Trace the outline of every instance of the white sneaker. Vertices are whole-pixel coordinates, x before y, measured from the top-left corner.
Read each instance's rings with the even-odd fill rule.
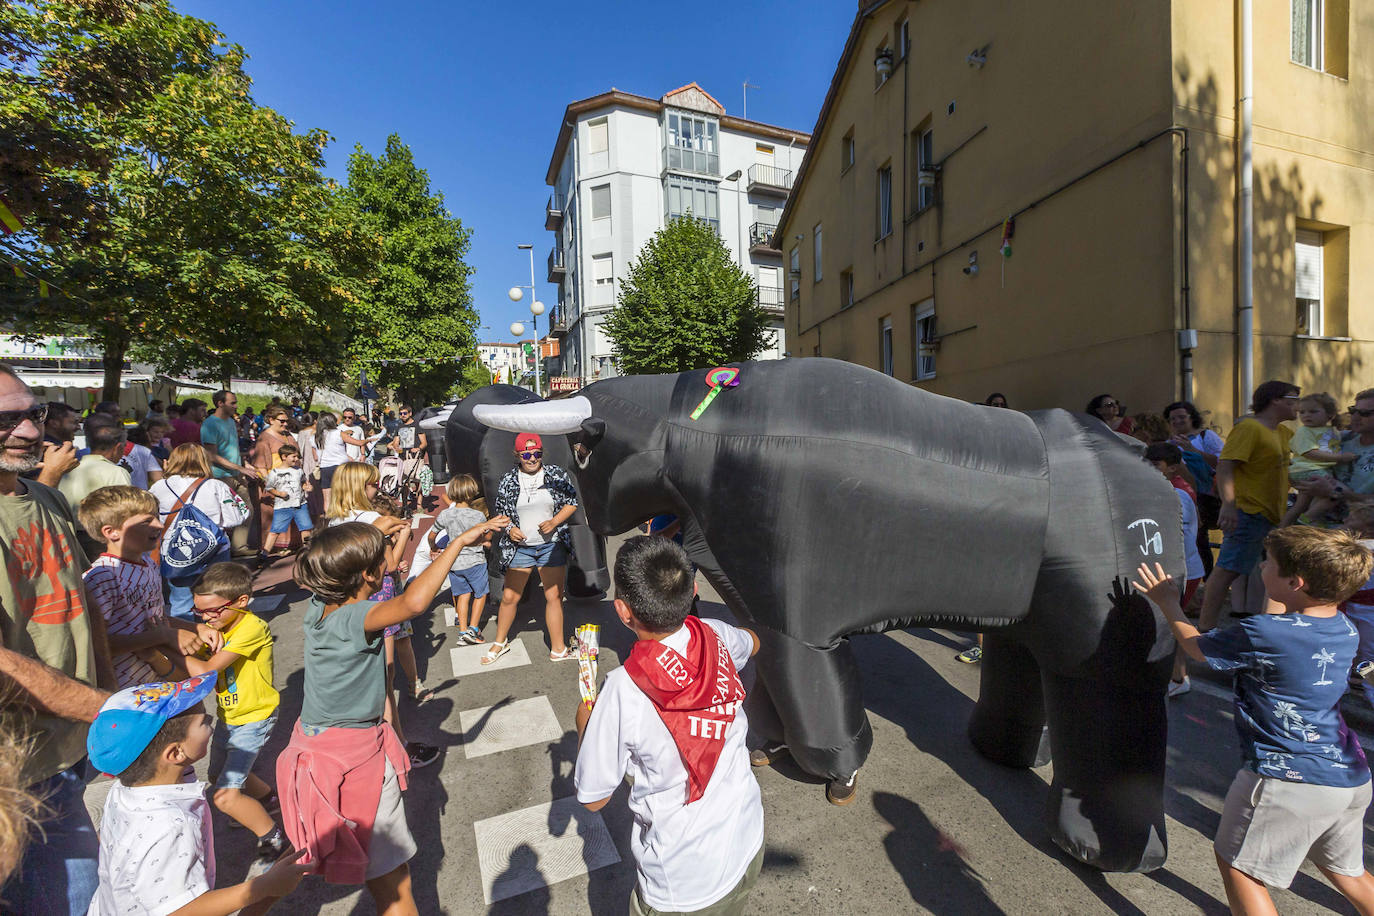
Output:
[[[1181,681],[1175,681],[1171,680],[1167,692],[1167,698],[1174,698],[1187,693],[1191,690],[1191,685],[1189,677],[1186,674]]]

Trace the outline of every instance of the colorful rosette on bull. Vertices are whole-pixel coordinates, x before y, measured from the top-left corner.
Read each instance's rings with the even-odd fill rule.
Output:
[[[579,691],[584,705],[589,708],[594,704],[597,694],[597,657],[599,649],[599,625],[586,624],[576,628],[575,637],[578,649]]]

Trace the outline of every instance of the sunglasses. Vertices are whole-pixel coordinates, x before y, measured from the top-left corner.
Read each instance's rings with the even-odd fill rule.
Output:
[[[1351,414],[1366,418],[1374,415],[1374,409],[1361,409],[1352,405],[1348,409]]]
[[[542,450],[533,450],[529,451],[524,451],[517,453],[522,460],[530,460],[542,457]]]
[[[38,426],[44,423],[48,414],[48,406],[44,404],[39,404],[25,410],[0,411],[0,432],[8,432],[18,427],[26,419]]]

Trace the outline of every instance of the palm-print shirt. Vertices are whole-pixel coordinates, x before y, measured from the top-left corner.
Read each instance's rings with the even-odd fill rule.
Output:
[[[1370,771],[1360,745],[1338,711],[1359,641],[1357,630],[1342,612],[1327,618],[1288,613],[1244,618],[1231,627],[1209,631],[1197,643],[1212,669],[1235,672],[1234,716],[1243,751],[1245,767],[1264,777],[1336,787],[1355,787],[1370,781]]]
[[[577,494],[569,474],[558,466],[545,463],[542,467],[544,474],[544,485],[553,495],[554,515],[567,506],[577,504]],[[498,485],[495,503],[495,515],[504,515],[510,518],[512,527],[521,527],[516,509],[520,494],[519,468],[515,467],[505,474]],[[516,547],[506,531],[502,531],[498,541],[501,570],[505,570],[513,559]],[[564,522],[556,529],[550,540],[559,544],[571,553],[571,541],[568,522]]]

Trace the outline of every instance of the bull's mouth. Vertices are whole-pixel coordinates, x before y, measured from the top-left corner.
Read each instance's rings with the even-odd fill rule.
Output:
[[[579,469],[586,469],[588,465],[591,453],[591,449],[580,443],[573,445],[573,455],[575,463]]]

